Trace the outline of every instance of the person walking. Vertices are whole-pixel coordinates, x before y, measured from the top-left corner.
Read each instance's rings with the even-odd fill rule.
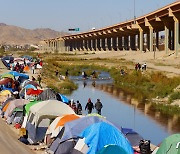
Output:
[[[35,67],[36,66],[32,65],[32,73],[35,74]]]
[[[94,109],[94,106],[90,98],[89,98],[87,103],[85,107],[85,111],[87,109],[88,110],[88,114],[92,113],[92,109]]]
[[[101,110],[103,106],[100,100],[101,99],[97,99],[97,102],[95,104],[95,108],[98,114],[101,115]]]
[[[79,101],[78,99],[77,101],[77,113],[78,115],[82,115],[82,106],[80,102]]]

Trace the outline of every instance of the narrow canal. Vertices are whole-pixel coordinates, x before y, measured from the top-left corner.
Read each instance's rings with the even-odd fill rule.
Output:
[[[79,100],[83,107],[83,114],[87,114],[87,111],[84,110],[85,106],[87,102],[88,98],[91,98],[92,102],[95,103],[98,97],[100,99],[103,104],[102,115],[104,116],[110,121],[118,127],[132,128],[133,129],[137,132],[145,139],[149,139],[152,143],[156,145],[160,143],[164,138],[175,132],[168,129],[167,119],[164,119],[159,122],[147,114],[144,113],[143,110],[137,108],[137,106],[127,103],[130,101],[128,97],[124,98],[122,94],[115,92],[117,94],[113,96],[112,92],[110,93],[111,89],[108,90],[108,80],[106,80],[104,84],[103,81],[96,81],[95,85],[94,86],[93,81],[87,81],[86,83],[81,80],[82,81],[76,81],[76,82],[79,86],[80,87],[69,96],[69,98],[74,100],[75,101]],[[94,108],[93,112],[96,112]],[[103,85],[105,84],[106,86]]]

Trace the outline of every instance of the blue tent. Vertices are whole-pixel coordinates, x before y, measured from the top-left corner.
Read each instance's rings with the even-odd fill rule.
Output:
[[[62,102],[67,104],[69,101],[69,99],[65,96],[59,93],[58,93],[60,97]]]
[[[96,153],[98,154],[128,154],[124,149],[119,146],[115,145],[107,145],[105,146],[101,149],[101,150]]]
[[[8,73],[11,74],[15,77],[18,76],[25,79],[29,79],[29,75],[23,74],[24,73],[19,73],[15,71],[12,71]]]
[[[37,90],[37,89],[34,85],[30,84],[28,84],[22,89],[32,89]]]
[[[89,147],[88,154],[94,154],[100,150],[106,145],[113,144],[113,145],[117,145],[124,149],[128,154],[133,154],[133,150],[129,142],[122,133],[118,129],[111,125],[107,123],[103,122],[99,122],[91,125],[87,128],[79,135],[81,138],[85,138],[85,142],[88,146]]]
[[[69,140],[67,139],[78,138],[78,135],[85,129],[89,126],[95,123],[102,122],[106,122],[110,124],[112,124],[106,120],[103,118],[102,118],[95,116],[86,116],[88,117],[83,117],[76,120],[74,120],[65,124],[63,129],[62,130],[59,134],[55,141],[52,144],[50,148],[51,153],[52,152],[55,152],[58,148],[59,144],[63,142]],[[61,137],[58,137],[62,134],[63,133],[62,139]],[[63,131],[65,132],[62,132]]]

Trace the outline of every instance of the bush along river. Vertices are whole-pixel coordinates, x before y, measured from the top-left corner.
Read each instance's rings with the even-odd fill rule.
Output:
[[[170,117],[154,110],[153,111],[152,103],[141,103],[132,97],[132,95],[128,94],[123,91],[112,86],[113,81],[111,79],[108,73],[102,71],[98,79],[83,79],[82,76],[72,76],[69,78],[78,84],[78,89],[68,96],[70,99],[74,99],[75,103],[78,99],[83,107],[83,114],[87,114],[87,111],[85,111],[85,106],[89,97],[95,105],[97,99],[99,98],[103,105],[102,112],[102,116],[105,116],[107,119],[118,127],[132,128],[137,132],[145,139],[151,140],[152,143],[156,145],[158,144],[165,138],[171,134],[178,132],[180,132],[180,127],[179,129],[180,123],[178,117],[175,115]],[[96,111],[94,108],[93,112],[95,113]]]

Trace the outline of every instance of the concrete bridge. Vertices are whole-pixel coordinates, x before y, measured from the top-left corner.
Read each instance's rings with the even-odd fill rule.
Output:
[[[142,51],[142,52],[151,51],[149,52],[164,50],[167,54],[169,50],[174,50],[177,56],[180,49],[180,29],[179,31],[180,23],[180,1],[177,1],[146,15],[139,17],[134,20],[131,20],[97,30],[92,30],[92,31],[55,38],[47,40],[44,40],[44,45],[42,46],[42,50],[47,51],[57,52],[82,51],[119,51],[123,50]],[[160,37],[161,33],[164,37]]]

